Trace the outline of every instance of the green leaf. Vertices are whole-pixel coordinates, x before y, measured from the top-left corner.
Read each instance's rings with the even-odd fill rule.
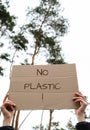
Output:
[[[11,56],[7,53],[4,53],[0,55],[0,59],[7,60],[5,61],[10,61],[9,57]]]

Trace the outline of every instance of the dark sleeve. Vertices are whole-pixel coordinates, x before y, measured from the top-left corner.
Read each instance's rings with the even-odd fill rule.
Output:
[[[12,126],[2,126],[1,128],[0,126],[0,130],[14,130]]]
[[[80,122],[76,124],[76,130],[90,130],[90,122]]]

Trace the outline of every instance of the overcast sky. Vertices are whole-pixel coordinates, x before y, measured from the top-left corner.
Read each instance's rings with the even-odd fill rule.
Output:
[[[89,0],[73,0],[75,1],[69,0],[62,0],[63,6],[67,8],[65,8],[65,14],[67,18],[68,16],[70,23],[71,27],[70,28],[70,33],[64,38],[63,43],[63,47],[64,53],[68,62],[70,63],[72,62],[76,63],[77,69],[78,78],[79,86],[80,90],[84,93],[89,95],[87,96],[90,96],[90,94],[88,94],[88,90],[90,90],[90,78],[89,80],[90,74],[90,57],[89,59],[90,53],[90,35],[90,16],[89,14],[90,10],[89,6],[90,4]]]
[[[90,41],[90,14],[89,16],[90,8],[89,6],[90,4],[89,0],[61,0],[61,4],[63,8],[65,8],[63,13],[64,13],[65,18],[67,18],[70,24],[69,32],[62,40],[62,49],[64,54],[65,60],[69,63],[76,63],[77,71],[78,80],[79,86],[80,91],[81,91],[87,95],[87,93],[89,97],[89,95],[87,92],[90,86],[90,79],[89,81],[90,73],[90,57],[89,59],[90,53],[90,49],[89,45]],[[25,14],[25,10],[27,7],[27,5],[33,6],[38,5],[38,1],[40,0],[32,0],[34,1],[28,0],[11,0],[11,12],[19,16],[20,24],[23,23],[24,16]]]
[[[88,0],[62,0],[61,2],[63,7],[65,8],[64,13],[65,17],[68,18],[70,24],[69,33],[63,38],[62,43],[62,49],[64,54],[65,60],[69,63],[76,63],[77,74],[78,78],[78,82],[80,91],[84,93],[87,97],[88,96],[90,102],[90,57],[89,59],[90,53],[90,33],[90,14],[89,16],[90,8],[90,1]],[[25,8],[29,2],[30,1],[30,4],[34,5],[34,3],[37,3],[38,5],[38,0],[12,0],[12,8],[13,12],[20,16],[22,22],[23,18],[24,10],[24,6]],[[0,79],[1,85],[4,89],[3,88],[0,92],[1,97],[3,95],[2,93],[5,88],[6,91],[7,87],[6,85],[10,84],[9,83],[9,79],[3,78],[4,79]]]

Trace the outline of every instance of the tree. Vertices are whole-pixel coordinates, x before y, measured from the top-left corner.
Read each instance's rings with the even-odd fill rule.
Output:
[[[0,75],[2,75],[3,77],[4,71],[4,67],[1,67],[5,65],[4,64],[3,62],[7,61],[6,62],[10,61],[9,62],[11,65],[13,62],[14,56],[16,51],[22,50],[26,50],[26,44],[28,43],[27,38],[26,40],[22,32],[21,31],[17,32],[19,30],[15,31],[16,23],[16,17],[10,14],[9,9],[9,1],[5,1],[5,2],[0,1],[0,39],[1,37],[0,42],[0,47],[1,51],[0,52],[1,52],[0,57],[1,62],[0,69]],[[11,51],[14,50],[15,50],[15,51],[13,55],[13,57]],[[7,46],[7,50],[6,48]]]
[[[29,22],[23,27],[28,34],[32,35],[32,36],[34,40],[34,53],[32,55],[32,63],[30,64],[34,64],[35,58],[36,55],[39,54],[42,49],[45,49],[45,53],[48,54],[47,62],[50,63],[55,64],[64,63],[64,60],[62,56],[61,51],[62,51],[60,45],[60,37],[65,35],[64,34],[67,32],[68,25],[68,21],[64,17],[60,15],[61,10],[61,6],[59,2],[56,0],[41,0],[39,6],[32,10],[33,9],[28,9],[27,17]],[[32,46],[32,43],[29,44]]]
[[[33,9],[28,8],[27,13],[27,21],[29,21],[22,26],[17,29],[16,20],[17,20],[15,16],[10,15],[10,13],[8,10],[9,7],[9,3],[3,3],[1,0],[0,5],[0,11],[1,15],[0,20],[0,25],[1,33],[0,35],[2,36],[0,46],[1,49],[6,47],[6,44],[8,49],[1,53],[0,56],[2,63],[0,66],[0,75],[2,75],[4,74],[3,62],[8,61],[9,61],[10,72],[12,67],[12,66],[19,58],[18,64],[23,64],[21,65],[27,64],[34,65],[35,63],[36,58],[41,57],[41,55],[45,55],[46,59],[47,62],[51,64],[63,64],[65,63],[64,60],[62,53],[62,49],[60,43],[60,38],[65,35],[68,31],[68,25],[69,27],[68,20],[66,19],[61,15],[62,11],[60,3],[59,4],[58,0],[40,0],[40,2],[39,6]],[[16,125],[16,130],[18,129],[18,121],[20,113],[20,111],[17,112]],[[52,119],[51,117],[50,120],[48,130],[52,129],[51,128],[51,123]],[[50,110],[50,116],[52,117],[52,110]],[[23,54],[23,58],[22,56]]]
[[[15,25],[15,17],[10,15],[9,11],[6,9],[9,7],[8,2],[2,3],[2,1],[0,1],[0,38],[4,37],[5,39],[6,35],[8,38],[8,33],[12,32]],[[0,54],[0,59],[4,60],[9,61],[9,54],[7,53],[2,53],[4,54]],[[0,75],[3,75],[3,68],[0,64]],[[3,40],[0,40],[0,48],[4,47],[4,43],[2,42],[1,41]]]
[[[60,122],[52,122],[51,125],[52,125],[52,129],[55,130],[66,130],[60,127]],[[36,126],[32,128],[35,130],[40,130],[39,126]],[[48,130],[48,127],[45,127],[43,125],[41,130]]]
[[[66,126],[68,129],[69,130],[76,130],[74,125],[73,124],[71,120],[69,120]]]
[[[25,58],[26,59],[21,60],[21,64],[34,64],[35,60],[35,56],[39,57],[41,54],[47,56],[46,62],[56,64],[64,63],[64,61],[62,53],[61,54],[62,50],[60,44],[60,37],[67,33],[68,27],[68,21],[62,15],[61,17],[60,11],[62,14],[60,3],[56,0],[48,1],[50,0],[41,0],[40,3],[40,5],[34,9],[28,9],[27,16],[28,23],[27,23],[21,27],[18,27],[18,30],[16,24],[16,20],[17,20],[15,16],[10,15],[10,12],[8,11],[9,5],[8,1],[7,4],[2,2],[0,2],[0,7],[1,5],[0,12],[0,21],[1,39],[0,46],[1,50],[2,48],[4,49],[6,45],[8,49],[0,54],[1,63],[9,61],[11,65],[12,63],[19,59],[19,55],[21,57],[22,52]],[[0,74],[3,75],[4,73],[3,68],[4,70],[2,63],[0,66]]]
[[[68,31],[68,25],[69,27],[68,20],[66,19],[61,15],[62,11],[60,3],[59,4],[58,0],[40,0],[40,5],[37,7],[33,9],[28,8],[27,15],[27,20],[28,22],[22,26],[17,28],[17,18],[9,13],[9,3],[7,0],[6,2],[0,1],[0,48],[0,61],[1,59],[0,66],[0,75],[2,75],[6,72],[4,72],[4,67],[2,66],[6,65],[7,67],[7,61],[10,66],[11,67],[14,62],[19,59],[18,64],[22,64],[23,65],[25,64],[30,65],[28,64],[34,65],[37,57],[41,57],[41,55],[46,56],[46,61],[51,64],[64,64],[65,62],[62,53],[62,49],[60,43],[61,39],[60,38],[65,35]],[[50,130],[52,126],[54,128],[52,129],[63,130],[65,129],[59,127],[59,123],[57,122],[52,122],[52,110],[50,110],[50,124],[48,128],[45,128],[45,130],[50,128]],[[74,126],[73,126],[71,121],[69,121],[67,125],[68,130],[75,130]],[[18,128],[18,122],[20,111],[19,111],[15,113],[17,113],[16,121],[15,119],[16,125],[15,129],[17,130]],[[22,56],[22,54],[24,54],[23,57],[25,58],[18,58]],[[40,128],[37,126],[33,128],[36,129]],[[41,125],[41,129],[44,129],[43,125],[42,127]]]
[[[9,32],[7,31],[11,31],[12,32],[15,25],[15,17],[9,14],[11,13],[8,11],[9,5],[7,1],[3,3],[2,2],[1,0],[0,2],[0,36],[5,35]]]

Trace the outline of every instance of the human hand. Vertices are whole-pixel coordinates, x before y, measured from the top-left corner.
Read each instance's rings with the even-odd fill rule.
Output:
[[[2,106],[0,107],[1,109],[2,114],[3,113],[4,118],[3,122],[3,126],[10,125],[10,123],[14,114],[15,110],[15,105],[16,107],[15,102],[14,104],[11,100],[10,101],[8,97],[10,96],[7,94],[4,99],[3,102]]]
[[[73,100],[75,103],[79,103],[81,105],[74,111],[76,111],[76,115],[79,122],[84,121],[85,121],[85,117],[84,116],[85,110],[87,106],[86,98],[85,98],[81,92],[76,92],[74,98],[73,96]]]

